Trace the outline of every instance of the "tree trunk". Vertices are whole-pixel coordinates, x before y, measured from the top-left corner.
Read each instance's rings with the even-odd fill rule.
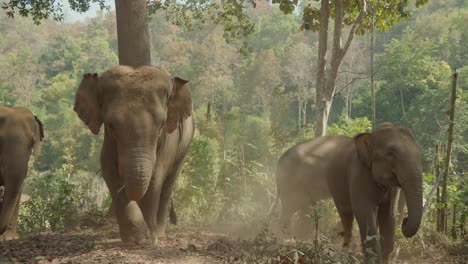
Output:
[[[442,212],[440,208],[439,207],[440,201],[441,203],[440,190],[440,186],[437,186],[437,193],[436,202],[437,202],[436,206],[437,210],[436,215],[437,231],[440,232],[441,232],[441,216]],[[435,152],[434,169],[436,177],[439,177],[440,173],[440,166],[439,151],[439,147],[438,143],[435,147]]]
[[[452,223],[452,227],[451,231],[452,235],[452,239],[456,240],[457,239],[456,226],[457,207],[455,203],[453,205]]]
[[[325,134],[326,121],[324,126],[324,119],[328,116],[324,116],[324,104],[322,96],[325,89],[325,84],[326,59],[328,36],[328,21],[330,16],[329,1],[321,1],[320,14],[320,23],[319,36],[317,72],[316,79],[316,120],[315,137],[319,137]]]
[[[208,102],[207,105],[207,110],[206,115],[207,121],[211,121],[211,102]]]
[[[375,12],[376,7],[375,6],[372,10],[371,27],[371,45],[370,49],[371,53],[370,59],[371,75],[371,97],[372,103],[371,101],[372,123],[372,130],[374,130],[376,126],[376,113],[375,96],[374,75],[374,44],[375,46],[374,40],[375,24],[374,26]]]
[[[401,103],[402,117],[402,119],[405,114],[405,110],[404,101],[403,92],[401,88],[400,89],[400,95]]]
[[[460,229],[461,237],[465,237],[466,233],[465,227],[466,221],[466,216],[468,213],[466,205],[464,208],[462,208],[460,224]]]
[[[326,72],[325,70],[326,62],[325,58],[327,47],[327,42],[328,20],[330,13],[328,1],[321,1],[319,38],[317,78],[316,109],[316,124],[315,137],[319,137],[325,135],[330,111],[335,90],[335,83],[339,68],[344,57],[352,41],[358,26],[362,21],[366,13],[365,1],[359,1],[361,11],[355,20],[349,34],[345,44],[343,48],[341,48],[341,43],[343,20],[344,11],[343,6],[343,0],[335,0],[335,19],[333,44],[330,67]]]
[[[115,0],[118,42],[119,64],[136,67],[151,64],[148,18],[147,5],[147,0]]]
[[[449,122],[448,135],[448,142],[446,152],[444,171],[443,183],[442,190],[442,201],[443,206],[442,210],[443,210],[442,216],[443,232],[447,233],[447,200],[448,200],[447,193],[447,188],[448,178],[451,156],[451,152],[453,139],[454,127],[454,119],[455,107],[456,95],[457,79],[457,75],[456,70],[452,77],[452,88],[451,101]]]
[[[301,124],[302,124],[301,119],[301,111],[302,113],[301,109],[302,103],[299,95],[298,97],[298,133],[299,137],[302,133],[302,129]]]

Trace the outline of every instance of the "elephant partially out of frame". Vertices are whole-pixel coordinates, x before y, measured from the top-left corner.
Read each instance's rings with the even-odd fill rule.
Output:
[[[371,133],[363,133],[352,138],[344,136],[324,136],[296,145],[285,152],[278,161],[276,176],[278,195],[282,205],[280,222],[283,228],[288,227],[291,216],[297,211],[316,201],[332,197],[339,214],[344,231],[344,246],[350,244],[353,220],[357,220],[364,249],[371,249],[375,254],[377,262],[387,263],[394,248],[395,236],[395,212],[398,189],[402,189],[408,212],[408,217],[403,220],[402,229],[404,236],[411,237],[415,235],[419,228],[422,217],[422,176],[421,151],[416,139],[409,129],[401,125],[389,123],[383,123]],[[370,259],[369,250],[364,250],[367,259]]]
[[[104,123],[104,140],[101,153],[101,163],[102,173],[112,199],[122,241],[129,244],[144,244],[155,243],[165,232],[169,201],[176,178],[180,171],[194,133],[194,122],[192,116],[192,100],[188,82],[178,77],[171,78],[168,73],[161,69],[147,66],[136,68],[125,66],[117,66],[108,70],[101,75],[95,74],[85,74],[76,93],[74,110],[92,133],[97,134]]]
[[[0,189],[0,240],[18,239],[17,228],[18,216],[20,201],[24,180],[27,174],[30,157],[32,153],[37,157],[39,153],[41,142],[44,136],[43,126],[41,122],[29,109],[21,107],[0,107]]]

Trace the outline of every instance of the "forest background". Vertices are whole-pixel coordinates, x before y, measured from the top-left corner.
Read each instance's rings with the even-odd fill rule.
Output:
[[[247,11],[255,25],[255,31],[244,39],[227,39],[224,30],[210,21],[194,21],[193,31],[166,21],[164,13],[158,12],[151,17],[150,27],[152,64],[166,69],[173,75],[190,80],[192,90],[197,130],[187,159],[177,183],[174,198],[180,224],[187,226],[260,226],[276,196],[274,172],[277,159],[289,147],[314,137],[315,95],[314,89],[318,34],[300,30],[302,15],[300,11],[287,16],[266,1]],[[110,202],[106,187],[99,175],[99,157],[102,135],[92,136],[73,111],[74,94],[83,74],[87,72],[102,72],[118,63],[115,17],[114,12],[101,12],[94,18],[79,22],[60,23],[48,20],[39,25],[26,18],[10,19],[4,12],[0,14],[0,105],[20,105],[28,107],[44,122],[46,137],[40,157],[32,163],[25,191],[31,197],[20,210],[20,230],[25,233],[52,230],[62,230],[77,224],[80,216],[105,214]],[[455,68],[459,74],[455,120],[456,124],[448,186],[449,229],[453,238],[464,234],[468,199],[468,26],[468,1],[458,0],[431,1],[422,8],[415,9],[410,20],[398,23],[387,32],[375,32],[376,124],[386,121],[404,123],[412,129],[423,148],[424,180],[424,197],[428,197],[436,180],[434,165],[435,145],[446,145],[449,119],[451,75]],[[370,54],[370,34],[355,37],[340,69],[327,132],[351,136],[371,129]],[[426,214],[423,228],[435,230],[436,210],[441,205],[433,201]],[[332,204],[324,204],[327,217],[335,217]]]

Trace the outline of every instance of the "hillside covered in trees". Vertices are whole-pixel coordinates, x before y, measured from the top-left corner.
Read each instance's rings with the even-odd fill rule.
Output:
[[[190,81],[192,93],[196,133],[173,195],[179,226],[217,232],[247,239],[273,235],[261,232],[276,197],[275,169],[278,159],[285,150],[298,143],[314,138],[315,114],[315,78],[318,42],[318,33],[301,30],[301,15],[299,11],[289,15],[283,14],[278,7],[265,1],[247,11],[255,26],[253,32],[244,38],[229,39],[221,26],[209,21],[193,21],[193,30],[172,24],[161,10],[152,15],[150,25],[152,64]],[[415,238],[406,241],[398,230],[399,255],[413,263],[462,263],[468,259],[466,225],[468,191],[468,2],[461,0],[430,1],[414,11],[410,19],[398,23],[388,31],[375,33],[374,61],[376,123],[393,122],[405,124],[413,131],[423,150],[424,194],[426,209],[421,230]],[[0,105],[7,106],[19,105],[28,107],[44,122],[45,138],[40,157],[31,162],[24,192],[29,199],[25,199],[20,210],[19,229],[24,236],[45,232],[82,229],[108,221],[105,215],[110,205],[108,190],[100,176],[99,156],[103,135],[93,136],[73,111],[75,94],[84,72],[100,73],[118,64],[117,37],[114,12],[101,12],[94,18],[81,22],[63,23],[47,20],[38,25],[29,19],[18,17],[11,19],[2,10],[0,18]],[[353,136],[372,128],[370,49],[370,34],[355,36],[339,70],[326,134]],[[455,68],[458,74],[454,135],[447,186],[447,224],[442,234],[438,232],[442,190],[430,196],[440,171],[436,164],[443,164],[448,135],[452,75]],[[319,224],[322,259],[335,257],[325,245],[334,244],[333,225],[339,220],[331,200],[311,209],[310,222]],[[203,235],[204,246],[214,246],[219,254],[254,248],[254,244],[232,245],[227,242],[210,244]],[[286,249],[272,248],[255,251],[265,260],[279,252],[285,255],[298,254],[291,248],[315,248],[294,244]],[[354,254],[340,256],[342,263],[357,263],[360,242],[355,238]],[[197,252],[196,233],[181,246]],[[223,261],[253,263],[253,257],[237,256]],[[219,250],[228,243],[230,251]]]

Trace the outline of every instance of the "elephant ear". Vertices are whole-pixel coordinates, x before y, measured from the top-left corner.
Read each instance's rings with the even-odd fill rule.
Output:
[[[189,85],[187,80],[182,79],[176,76],[173,80],[173,90],[172,94],[169,99],[166,125],[167,125],[167,132],[171,133],[177,128],[180,123],[189,117],[192,113],[192,100]]]
[[[354,144],[355,142],[358,157],[363,164],[367,167],[369,168],[371,167],[372,159],[372,135],[369,133],[363,133],[356,135],[354,138]]]
[[[74,110],[82,121],[85,123],[93,134],[98,134],[101,126],[103,122],[100,111],[100,107],[98,99],[98,81],[99,81],[97,73],[92,74],[86,73],[83,77],[75,96]]]

